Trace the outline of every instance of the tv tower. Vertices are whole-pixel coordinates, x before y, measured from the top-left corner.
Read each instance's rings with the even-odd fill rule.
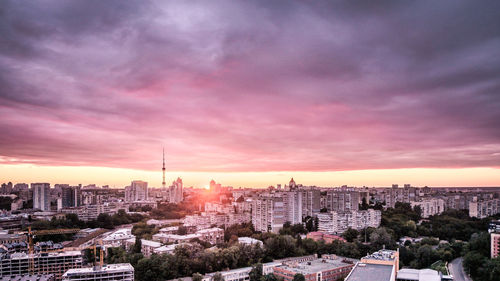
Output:
[[[166,187],[165,176],[165,158],[164,147],[163,149],[163,165],[162,170],[163,176],[162,187],[164,188]]]

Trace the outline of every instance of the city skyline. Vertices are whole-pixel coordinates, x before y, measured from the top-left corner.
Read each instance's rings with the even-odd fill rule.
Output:
[[[134,180],[145,180],[152,186],[161,187],[161,150],[165,148],[166,185],[182,176],[185,186],[204,187],[212,180],[236,187],[263,187],[287,182],[292,177],[304,185],[333,186],[385,186],[408,183],[417,186],[500,186],[500,54],[500,33],[499,2],[481,6],[474,3],[430,2],[365,4],[360,3],[294,2],[284,5],[274,5],[264,2],[245,3],[226,1],[186,3],[180,2],[102,1],[62,3],[58,1],[17,3],[5,1],[0,6],[5,15],[0,21],[1,40],[0,53],[0,182],[93,183],[121,187]]]

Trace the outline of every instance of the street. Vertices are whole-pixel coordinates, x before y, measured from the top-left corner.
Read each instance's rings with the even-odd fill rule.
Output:
[[[454,278],[454,281],[472,281],[472,279],[468,277],[468,276],[464,271],[462,264],[462,257],[455,259],[449,263],[449,268],[450,274],[452,274]]]

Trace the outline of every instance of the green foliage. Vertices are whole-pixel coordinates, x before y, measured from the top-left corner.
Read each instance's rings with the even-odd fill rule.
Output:
[[[212,277],[212,281],[224,281],[224,279],[221,273],[219,272],[213,275],[215,276]]]
[[[161,219],[179,219],[192,214],[198,210],[198,205],[189,201],[184,201],[178,204],[171,203],[167,203],[159,204],[157,208],[151,210],[150,214],[152,218]]]
[[[358,237],[359,233],[357,230],[350,228],[347,229],[347,230],[342,233],[342,237],[348,241],[349,242],[353,242]]]
[[[249,277],[250,281],[261,281],[261,279],[263,276],[263,270],[262,265],[263,264],[259,263],[252,267],[252,268],[250,272],[249,273]]]
[[[224,235],[225,241],[229,241],[231,238],[231,236],[242,237],[251,237],[254,233],[255,232],[252,224],[250,223],[243,223],[241,224],[235,224],[230,226],[225,229]]]
[[[305,276],[302,274],[298,273],[294,275],[293,280],[294,281],[305,281]]]
[[[192,276],[192,281],[202,281],[203,277],[204,276],[199,273],[194,273]]]
[[[132,234],[140,238],[150,240],[152,239],[152,235],[157,234],[158,230],[155,225],[149,225],[145,222],[140,222],[136,224],[135,224],[132,229]]]

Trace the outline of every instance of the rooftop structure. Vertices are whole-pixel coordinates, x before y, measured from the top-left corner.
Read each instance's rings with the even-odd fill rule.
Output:
[[[282,266],[276,266],[274,269],[274,274],[286,281],[292,281],[294,276],[297,274],[301,274],[305,276],[305,281],[319,281],[326,280],[330,281],[335,280],[343,280],[349,273],[353,267],[356,260],[340,257],[333,255],[323,255],[322,258],[301,262],[292,261],[288,262],[284,262]]]
[[[123,263],[121,264],[112,264],[99,267],[81,268],[68,270],[63,276],[62,280],[66,281],[75,280],[81,281],[90,280],[119,280],[134,281],[134,268],[128,263]]]
[[[400,281],[438,281],[453,280],[453,277],[448,275],[444,275],[441,273],[435,270],[429,269],[402,269],[398,271],[397,278],[396,280]]]
[[[395,281],[398,272],[399,266],[399,251],[385,250],[380,250],[370,255],[364,257],[360,260],[349,274],[345,280],[348,281],[360,281],[364,280],[377,281]]]

